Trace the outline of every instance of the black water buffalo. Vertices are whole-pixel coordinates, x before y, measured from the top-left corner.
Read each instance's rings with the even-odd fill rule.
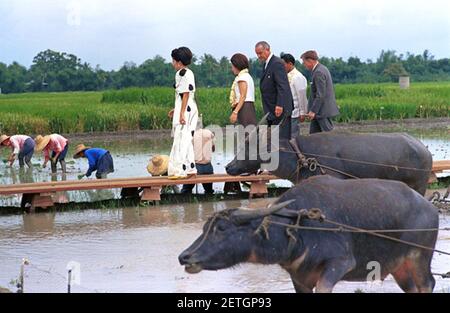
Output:
[[[422,196],[402,182],[375,179],[343,180],[326,175],[311,178],[291,189],[281,196],[274,205],[260,210],[238,209],[228,209],[218,213],[209,219],[204,226],[202,235],[188,248],[180,254],[179,260],[188,273],[196,273],[202,270],[216,270],[228,268],[240,263],[248,262],[264,264],[278,264],[290,274],[296,292],[312,292],[315,287],[315,292],[331,292],[336,283],[341,280],[354,281],[366,281],[374,263],[379,265],[380,280],[391,274],[404,292],[432,292],[435,282],[430,270],[433,251],[364,233],[339,231],[338,225],[328,223],[332,221],[368,230],[421,229],[421,232],[383,232],[382,234],[411,243],[431,248],[435,247],[438,226],[438,210]],[[329,230],[289,229],[276,223],[295,224],[297,213],[303,209],[309,210],[318,207],[327,220],[322,221],[303,217],[298,225],[305,227],[324,228]]]
[[[422,142],[407,134],[401,133],[379,134],[363,134],[332,132],[327,132],[303,136],[299,136],[295,138],[297,146],[306,158],[315,158],[321,164],[327,167],[323,169],[327,174],[343,179],[355,177],[362,178],[376,178],[402,181],[424,196],[432,167],[432,155]],[[268,149],[264,151],[271,151],[271,155],[278,152],[279,164],[277,169],[270,172],[281,178],[289,180],[295,184],[308,177],[318,175],[322,173],[319,167],[311,171],[308,166],[299,168],[298,157],[288,140],[280,140],[278,149]],[[248,156],[248,139],[245,143],[246,148],[244,157],[240,161],[236,156],[226,167],[226,172],[230,175],[237,175],[256,172],[261,166],[260,149],[258,149],[258,155],[251,160]]]

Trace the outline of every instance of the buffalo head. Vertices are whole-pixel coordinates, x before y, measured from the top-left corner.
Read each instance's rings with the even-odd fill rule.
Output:
[[[258,236],[255,236],[255,231],[260,224],[262,218],[278,211],[296,200],[290,200],[284,202],[271,204],[264,208],[255,210],[246,208],[230,209],[217,213],[206,222],[203,228],[203,233],[195,240],[193,244],[179,255],[179,260],[180,264],[185,266],[185,270],[191,274],[200,272],[202,270],[215,270],[224,269],[249,260],[258,243],[262,239]]]

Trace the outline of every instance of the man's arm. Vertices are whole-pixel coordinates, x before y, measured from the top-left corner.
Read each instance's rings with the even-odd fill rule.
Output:
[[[86,156],[88,160],[89,167],[85,175],[86,177],[90,177],[92,173],[92,172],[96,170],[96,162],[95,158],[91,155],[90,154],[86,154]]]
[[[318,72],[314,74],[313,82],[314,84],[316,89],[316,93],[312,99],[312,103],[310,109],[310,111],[316,114],[319,112],[324,103],[326,91],[326,77],[323,73],[319,72]]]
[[[273,75],[277,90],[277,101],[276,106],[281,107],[281,113],[276,117],[279,117],[284,111],[290,112],[292,109],[292,96],[289,84],[288,78],[283,65],[279,62],[275,62],[273,66]]]

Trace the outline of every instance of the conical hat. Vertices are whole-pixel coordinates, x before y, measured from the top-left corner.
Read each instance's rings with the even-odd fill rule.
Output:
[[[169,160],[169,156],[165,155],[155,155],[150,161],[150,162],[147,167],[148,172],[154,176],[158,176],[167,173],[168,169]]]
[[[35,139],[35,143],[36,143],[35,147],[35,151],[38,152],[42,151],[48,144],[50,141],[50,137],[49,135],[45,136],[38,135]]]

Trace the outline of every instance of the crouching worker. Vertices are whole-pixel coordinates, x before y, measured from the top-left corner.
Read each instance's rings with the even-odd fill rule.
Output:
[[[49,159],[51,163],[51,170],[53,174],[56,174],[58,161],[61,165],[62,173],[67,173],[65,158],[67,154],[69,144],[68,139],[58,134],[53,134],[45,136],[38,135],[35,139],[36,146],[34,150],[38,152],[43,151],[45,160],[44,158],[43,169],[47,166]],[[51,156],[49,155],[52,151]]]
[[[195,163],[197,168],[197,174],[202,175],[214,174],[212,163],[211,165],[212,154],[215,150],[214,139],[214,134],[210,130],[206,129],[197,129],[194,134],[193,142],[195,159]],[[206,194],[213,194],[214,192],[212,183],[205,183],[202,184]],[[194,188],[195,184],[184,184],[181,193],[192,193],[192,189]]]
[[[0,146],[10,147],[12,152],[9,157],[7,162],[12,166],[18,157],[20,168],[23,168],[26,163],[29,168],[33,167],[32,166],[31,159],[33,155],[35,146],[35,141],[31,137],[24,135],[15,135],[11,136],[3,135],[0,138]]]
[[[78,179],[82,179],[84,176],[89,177],[91,176],[92,172],[96,171],[96,179],[106,179],[108,174],[114,172],[114,166],[112,157],[110,154],[110,152],[104,149],[87,147],[81,144],[76,147],[75,153],[73,157],[74,159],[81,158],[88,158],[89,168],[85,174],[78,175]]]

